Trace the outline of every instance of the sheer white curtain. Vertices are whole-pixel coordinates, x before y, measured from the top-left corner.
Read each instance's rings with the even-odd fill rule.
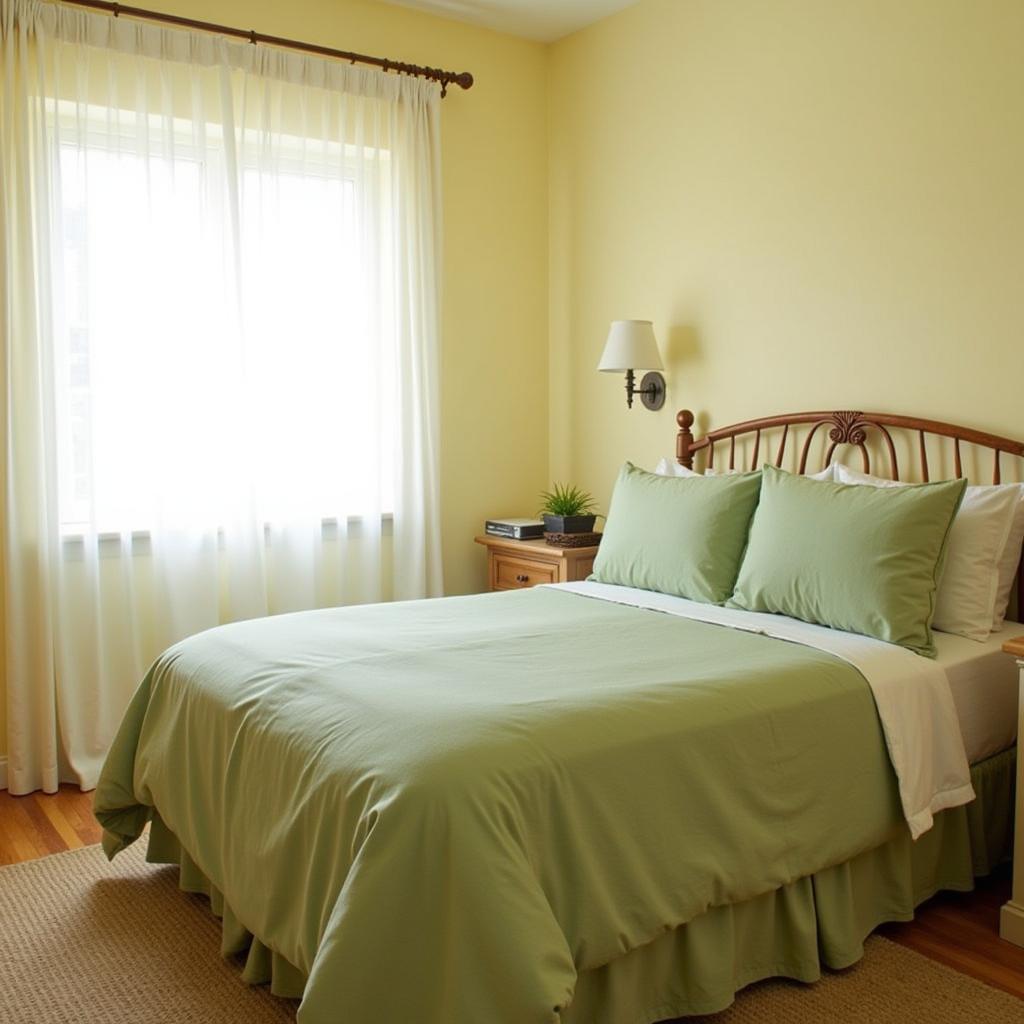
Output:
[[[29,0],[0,0],[0,177],[4,214],[0,237],[4,428],[3,606],[10,789],[53,789],[62,778],[90,788],[128,698],[154,655],[181,637],[232,619],[340,603],[439,594],[438,443],[439,92],[436,84],[315,58]]]

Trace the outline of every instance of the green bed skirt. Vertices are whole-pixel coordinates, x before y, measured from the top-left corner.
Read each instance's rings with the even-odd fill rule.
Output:
[[[847,968],[862,956],[864,939],[882,922],[911,919],[916,906],[939,890],[970,891],[976,877],[985,875],[1011,855],[1015,748],[973,766],[972,780],[978,798],[972,804],[937,814],[934,827],[915,844],[904,830],[886,844],[739,905],[717,907],[605,966],[579,974],[573,1003],[560,1015],[564,1024],[647,1024],[683,1016],[712,1013],[728,1007],[739,989],[770,976],[810,982],[820,977],[822,968]],[[269,983],[277,996],[300,998],[306,975],[251,935],[154,811],[147,857],[150,862],[178,864],[182,890],[208,895],[214,912],[222,919],[222,954],[244,954],[243,979],[254,984]]]

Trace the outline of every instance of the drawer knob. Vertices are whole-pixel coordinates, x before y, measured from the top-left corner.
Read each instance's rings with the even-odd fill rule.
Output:
[[[521,583],[525,583],[529,581],[529,576],[525,574],[517,574],[515,578],[517,582]]]

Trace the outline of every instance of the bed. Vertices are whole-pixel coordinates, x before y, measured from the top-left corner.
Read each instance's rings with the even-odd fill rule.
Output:
[[[642,1024],[721,1009],[750,981],[780,975],[807,981],[859,959],[864,938],[882,921],[909,918],[918,902],[941,888],[965,889],[1009,854],[1015,741],[1012,663],[988,644],[938,636],[935,661],[875,640],[792,620],[585,582],[469,597],[303,613],[223,626],[173,646],[152,667],[129,708],[104,768],[95,804],[111,857],[150,828],[149,859],[180,866],[182,888],[206,893],[223,921],[223,952],[245,954],[244,977],[301,1000],[301,1024],[382,1022],[550,1024]],[[812,413],[754,421],[693,438],[691,413],[678,415],[677,460],[684,467],[722,443],[757,466],[770,430],[781,431],[778,464],[798,426],[810,428],[797,467],[804,472],[821,426],[829,436],[825,461],[852,444],[869,469],[872,429],[898,477],[895,429],[919,432],[924,479],[929,477],[927,435],[953,440],[956,475],[961,475],[961,443],[994,451],[996,482],[1004,459],[1024,455],[1024,444],[949,425],[880,415]]]

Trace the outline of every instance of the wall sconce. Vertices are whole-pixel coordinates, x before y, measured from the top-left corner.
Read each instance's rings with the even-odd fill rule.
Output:
[[[602,372],[626,372],[627,407],[632,407],[634,395],[639,395],[644,406],[651,410],[659,410],[665,403],[666,387],[663,375],[659,372],[663,367],[651,320],[622,320],[612,322],[603,353],[597,369]],[[634,372],[636,368],[652,370],[642,377],[640,388],[634,387]]]

